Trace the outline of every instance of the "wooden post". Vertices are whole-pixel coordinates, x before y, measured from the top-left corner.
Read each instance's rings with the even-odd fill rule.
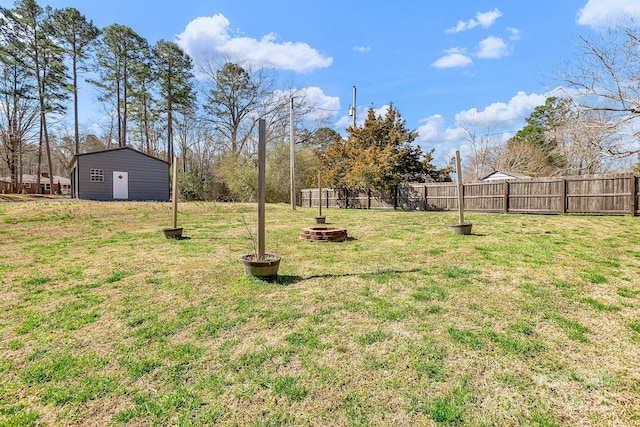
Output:
[[[630,173],[630,190],[631,194],[630,203],[630,215],[635,217],[636,211],[638,208],[638,199],[636,193],[637,193],[637,189],[636,178],[634,173]]]
[[[564,177],[561,181],[561,202],[560,206],[561,212],[563,215],[567,213],[568,206],[567,193],[567,181]]]
[[[463,191],[464,189],[462,179],[462,175],[460,153],[458,149],[456,152],[456,168],[458,184],[457,189],[458,187],[458,197],[459,219],[459,223],[460,225],[464,224],[464,195]]]
[[[177,228],[177,156],[174,155],[173,159],[172,176],[172,201],[173,211],[172,228]]]
[[[290,98],[290,189],[291,209],[296,211],[296,201],[295,178],[295,136],[294,113],[294,100],[292,96]]]
[[[505,180],[504,185],[504,199],[503,203],[504,213],[508,213],[509,211],[509,182]]]
[[[424,210],[427,211],[428,209],[428,201],[427,199],[428,195],[427,186],[428,185],[424,184],[423,189],[423,196]]]
[[[258,153],[258,228],[257,232],[258,236],[258,260],[263,260],[265,253],[265,213],[266,191],[266,176],[265,172],[266,156],[266,123],[264,119],[259,119],[259,130]]]
[[[397,210],[398,204],[398,185],[394,186],[394,210]]]
[[[319,192],[318,211],[318,216],[322,218],[322,181],[321,172],[319,168],[318,173],[318,188]]]

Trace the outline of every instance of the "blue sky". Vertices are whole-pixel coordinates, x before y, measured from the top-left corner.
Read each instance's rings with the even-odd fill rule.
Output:
[[[100,27],[116,23],[129,26],[152,44],[161,39],[177,41],[197,62],[207,56],[241,57],[273,69],[284,89],[291,85],[305,91],[307,98],[317,106],[317,112],[342,133],[352,120],[348,115],[353,86],[357,86],[357,110],[361,120],[370,106],[381,112],[391,101],[406,120],[408,127],[419,131],[418,143],[425,149],[436,148],[436,160],[449,158],[451,152],[465,145],[463,126],[490,129],[497,139],[504,139],[523,126],[524,120],[562,82],[561,65],[576,55],[579,38],[602,30],[606,25],[633,17],[640,19],[640,0],[559,0],[515,1],[511,0],[387,1],[302,0],[294,1],[184,0],[180,2],[163,0],[39,0],[40,4],[56,8],[74,7]],[[13,6],[9,0],[0,0],[0,5]]]

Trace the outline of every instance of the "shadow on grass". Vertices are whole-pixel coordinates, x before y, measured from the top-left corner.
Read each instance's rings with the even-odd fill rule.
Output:
[[[379,270],[372,273],[365,273],[361,272],[355,273],[341,273],[335,274],[329,273],[327,274],[313,275],[305,277],[294,275],[279,275],[274,279],[268,281],[264,280],[263,281],[270,283],[286,286],[297,284],[309,280],[321,278],[357,277],[372,277],[376,275],[384,275],[388,274],[397,275],[409,273],[413,273],[423,271],[423,269],[417,268],[406,270],[393,270],[389,269]]]

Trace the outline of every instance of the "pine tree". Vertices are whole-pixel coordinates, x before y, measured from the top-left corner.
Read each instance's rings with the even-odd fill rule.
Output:
[[[153,48],[153,55],[157,80],[160,87],[161,99],[160,103],[162,112],[166,114],[167,132],[167,160],[171,161],[174,152],[173,133],[174,115],[177,110],[189,110],[195,102],[193,87],[192,60],[176,43],[159,40]]]
[[[103,91],[98,100],[105,102],[112,102],[117,119],[117,127],[118,145],[122,147],[127,146],[127,121],[129,114],[131,91],[134,85],[134,74],[133,69],[142,62],[146,52],[148,52],[148,43],[131,28],[116,23],[104,28],[97,50],[96,58],[98,73],[100,78],[89,81]]]
[[[50,20],[51,7],[43,8],[34,0],[18,0],[14,10],[3,10],[6,19],[10,22],[10,26],[24,47],[24,54],[27,59],[23,64],[32,70],[37,87],[39,108],[40,130],[37,179],[36,186],[40,185],[42,150],[44,142],[47,159],[49,176],[53,175],[49,133],[47,122],[47,114],[65,112],[64,101],[67,95],[64,89],[66,68],[62,59],[62,50],[52,39]],[[53,186],[50,186],[50,194],[54,192]]]
[[[88,59],[89,52],[100,34],[100,30],[75,8],[66,8],[54,11],[51,22],[52,26],[52,31],[59,43],[64,48],[64,52],[71,60],[72,84],[71,89],[73,93],[74,113],[74,128],[75,154],[80,154],[79,141],[78,104],[78,73],[81,69],[81,64]]]

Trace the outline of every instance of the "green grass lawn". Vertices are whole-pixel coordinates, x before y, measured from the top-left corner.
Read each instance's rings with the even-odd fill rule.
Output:
[[[252,251],[241,217],[255,220],[255,204],[180,203],[179,223],[188,239],[166,240],[160,231],[171,224],[170,203],[39,201],[0,204],[0,426],[58,425],[384,426],[441,425],[615,426],[640,425],[640,219],[628,217],[538,216],[467,214],[475,233],[469,237],[452,234],[449,225],[457,221],[457,213],[325,210],[328,224],[348,228],[349,240],[342,243],[304,243],[297,238],[302,228],[312,225],[316,209],[291,210],[287,204],[267,205],[267,252],[282,255],[279,279],[272,284],[244,276],[240,257]]]

